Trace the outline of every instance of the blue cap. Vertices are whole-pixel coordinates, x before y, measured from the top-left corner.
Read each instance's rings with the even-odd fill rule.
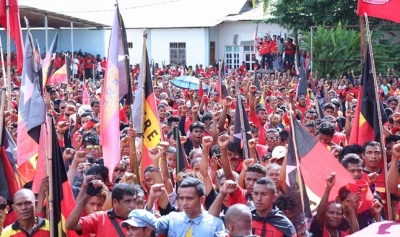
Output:
[[[145,227],[150,226],[148,227],[156,228],[156,224],[157,220],[153,214],[145,210],[141,209],[138,209],[131,211],[129,215],[127,220],[123,221],[121,224],[122,227],[127,227],[125,226],[130,225],[134,227]]]

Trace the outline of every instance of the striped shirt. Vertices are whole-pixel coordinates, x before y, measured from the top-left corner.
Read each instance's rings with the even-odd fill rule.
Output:
[[[19,220],[8,226],[4,229],[0,236],[3,237],[50,237],[50,228],[49,221],[45,219],[38,217],[36,217],[38,221],[38,225],[34,228],[31,234],[28,233],[24,230],[19,227]]]

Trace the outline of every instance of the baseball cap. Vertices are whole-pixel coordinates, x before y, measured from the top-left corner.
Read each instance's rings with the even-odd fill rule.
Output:
[[[123,227],[127,227],[125,226],[130,225],[134,227],[145,227],[150,226],[148,227],[156,228],[156,224],[157,220],[153,214],[145,210],[141,209],[135,209],[129,213],[128,219],[122,222],[121,225]]]
[[[278,146],[274,148],[272,152],[272,156],[271,159],[280,159],[285,157],[286,153],[286,148],[283,146]]]

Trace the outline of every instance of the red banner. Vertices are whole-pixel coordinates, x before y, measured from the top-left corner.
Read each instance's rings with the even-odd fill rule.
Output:
[[[368,16],[372,16],[374,17],[383,19],[400,23],[400,13],[399,15],[398,11],[400,8],[400,0],[358,0],[358,5],[357,14],[361,16],[365,14],[366,12]]]

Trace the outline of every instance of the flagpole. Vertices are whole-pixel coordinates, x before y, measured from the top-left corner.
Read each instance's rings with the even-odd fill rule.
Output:
[[[382,113],[380,105],[379,93],[377,84],[376,75],[376,71],[374,59],[373,55],[373,51],[371,39],[371,35],[369,27],[368,15],[364,12],[366,26],[367,40],[370,53],[372,71],[374,84],[375,93],[375,97],[377,108],[379,125],[380,133],[380,142],[383,149],[385,142],[383,130],[382,117]],[[382,152],[383,156],[384,163],[384,167],[385,183],[386,187],[388,187],[388,172],[387,170],[388,164],[386,152]],[[387,188],[386,189],[387,203],[388,209],[388,213],[389,221],[393,220],[392,215],[391,199],[390,194]]]
[[[52,156],[52,145],[51,147],[53,136],[50,125],[51,126],[52,126],[53,120],[51,116],[52,115],[47,114],[47,123],[49,134],[48,132],[47,150],[47,167],[49,178],[49,191],[48,200],[49,206],[48,204],[49,212],[49,216],[50,226],[54,226],[53,221],[54,223],[54,206],[53,208],[54,202],[53,204],[54,199],[54,195],[53,184],[54,180],[52,168],[53,157]],[[50,228],[50,237],[54,237],[55,236],[55,232],[54,228]]]
[[[147,67],[146,69],[147,64],[146,60],[147,60],[146,56],[147,50],[147,32],[145,28],[143,31],[143,54],[142,52],[143,57],[142,62],[143,64],[141,69],[140,69],[142,72],[142,98],[139,98],[142,100],[141,113],[141,118],[143,119],[145,115],[145,103],[146,79]],[[141,148],[143,152],[144,145],[144,141],[143,137],[142,137],[141,142]],[[142,123],[141,130],[143,131],[140,131],[142,136],[145,135],[144,134],[144,127]],[[144,155],[145,156],[147,154],[142,153],[142,157],[141,162],[143,164]],[[143,167],[139,163],[140,167],[140,173],[142,173]]]
[[[1,92],[0,110],[0,114],[3,115],[4,115],[5,110],[4,108],[6,96],[6,89],[4,88],[0,88]],[[0,116],[0,146],[4,144],[2,144],[3,139],[2,138],[3,132],[3,128],[5,128],[4,123],[4,117],[6,116]]]
[[[242,103],[240,104],[235,105],[240,107],[238,107],[239,109],[240,123],[241,127],[242,139],[243,140],[247,143],[248,142],[246,138],[247,138],[244,124],[243,113],[243,103],[241,98],[241,94],[239,92],[237,96],[238,103]],[[243,144],[244,154],[248,155],[250,154],[248,148],[248,144]],[[256,161],[257,159],[257,157],[246,157],[249,158],[254,158]],[[245,159],[245,157],[242,158]]]
[[[8,85],[8,77],[7,77],[5,68],[4,63],[4,58],[2,45],[1,40],[1,35],[0,38],[0,55],[1,59],[2,67],[3,76],[5,85]]]
[[[9,0],[6,0],[6,13],[7,31],[7,82],[8,94],[7,109],[10,110],[11,110],[11,79],[12,81],[11,74],[11,60],[10,37],[10,17],[9,4]]]
[[[305,221],[303,221],[304,227],[307,227],[307,218],[305,215],[305,208],[304,203],[305,205],[304,198],[304,184],[301,175],[300,164],[298,151],[296,142],[296,137],[293,124],[294,124],[293,115],[292,113],[289,117],[290,119],[290,124],[291,134],[293,142],[293,146],[295,154],[296,159],[297,179],[299,183],[300,197],[301,198],[302,212],[304,216]],[[293,109],[289,104],[290,110],[292,110]],[[287,153],[286,156],[287,158]]]

